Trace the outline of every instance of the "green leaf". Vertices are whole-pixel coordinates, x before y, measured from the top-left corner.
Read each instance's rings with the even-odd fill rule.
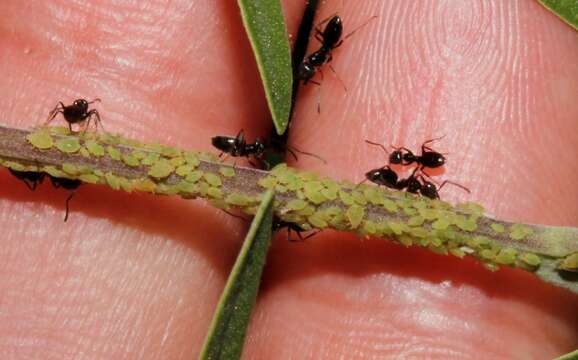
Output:
[[[225,287],[210,327],[201,355],[200,359],[240,359],[246,331],[255,302],[260,283],[261,276],[270,242],[273,216],[272,206],[273,202],[273,193],[270,189],[265,195],[252,223]]]
[[[289,44],[283,14],[279,0],[238,0],[242,15],[244,25],[252,45],[262,80],[274,124],[278,134],[284,134],[289,120],[291,105],[292,85],[293,79]]]
[[[574,0],[538,0],[541,4],[575,29],[578,30],[578,1]]]
[[[578,359],[578,349],[574,351],[561,356],[553,360],[574,360]]]

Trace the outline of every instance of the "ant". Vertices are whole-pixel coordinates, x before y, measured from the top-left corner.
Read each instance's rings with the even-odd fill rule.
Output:
[[[32,171],[20,171],[9,169],[10,173],[17,178],[25,183],[26,186],[33,192],[43,181],[47,173]]]
[[[287,240],[292,242],[298,240],[291,240],[291,231],[295,232],[299,238],[300,241],[304,241],[310,238],[320,232],[320,230],[315,231],[305,236],[302,236],[302,233],[307,231],[298,224],[284,221],[274,216],[272,227],[272,232],[276,232],[284,228],[287,228]]]
[[[378,16],[374,16],[342,38],[343,28],[343,22],[340,16],[336,15],[329,17],[318,24],[315,30],[315,37],[321,44],[319,49],[306,57],[299,65],[296,74],[297,79],[302,81],[305,86],[309,81],[319,86],[322,84],[312,79],[318,70],[323,77],[321,67],[331,62],[333,58],[332,51],[342,45],[343,41],[350,37],[359,29],[364,26],[370,21]],[[336,74],[336,72],[331,65],[328,65],[332,72]],[[320,25],[327,23],[322,32]],[[320,112],[320,107],[318,102],[318,112]],[[347,89],[342,81],[343,86],[347,92]]]
[[[444,155],[425,145],[444,138],[442,137],[429,140],[424,142],[421,147],[421,155],[416,155],[410,150],[404,147],[394,148],[393,152],[389,154],[389,164],[399,164],[405,166],[415,163],[417,164],[419,169],[423,171],[426,168],[437,168],[443,166],[445,163],[445,159]],[[379,146],[387,153],[389,153],[385,147],[381,144],[366,140],[366,143],[373,145]]]
[[[263,139],[257,138],[254,143],[247,143],[244,135],[244,131],[240,130],[236,137],[222,136],[216,136],[211,139],[212,145],[221,151],[220,158],[224,153],[234,157],[245,157],[249,158],[251,156],[263,163],[269,169],[269,163],[264,158],[266,150],[272,147],[267,145]],[[302,151],[295,148],[285,145],[290,154],[297,160],[298,160],[296,153],[312,156],[326,163],[324,159],[314,154]],[[254,167],[255,165],[250,162]]]
[[[98,97],[90,102],[84,99],[78,99],[74,101],[72,105],[66,106],[61,102],[51,111],[45,124],[49,123],[60,113],[62,113],[64,118],[67,122],[70,130],[72,133],[72,124],[80,123],[87,121],[86,129],[89,125],[91,119],[94,115],[97,126],[101,125],[101,121],[99,113],[96,109],[88,110],[90,104],[101,101]]]
[[[80,180],[76,179],[59,178],[48,175],[52,184],[54,188],[61,188],[72,191],[66,200],[66,210],[64,220],[65,223],[68,219],[69,213],[69,203],[73,196],[74,196],[74,192],[82,183]]]
[[[440,199],[439,192],[446,184],[452,184],[462,189],[468,193],[470,193],[469,189],[461,185],[448,180],[446,180],[438,187],[432,182],[426,180],[421,174],[416,176],[416,172],[420,169],[416,168],[408,178],[402,179],[398,179],[398,175],[388,166],[380,168],[371,170],[365,174],[366,179],[374,183],[388,187],[397,190],[405,190],[410,193],[415,194],[419,194],[430,199]]]

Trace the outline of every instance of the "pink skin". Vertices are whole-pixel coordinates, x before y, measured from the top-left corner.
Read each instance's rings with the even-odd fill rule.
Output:
[[[321,115],[316,114],[315,85],[303,87],[290,140],[296,147],[326,157],[328,167],[302,155],[297,166],[357,182],[368,168],[381,166],[386,160],[380,149],[364,144],[365,139],[417,149],[423,140],[446,134],[433,148],[449,153],[445,172],[437,179],[451,179],[472,189],[470,196],[448,185],[442,192],[443,199],[478,201],[499,217],[531,222],[578,226],[578,167],[574,159],[578,149],[578,64],[578,35],[531,0],[451,2],[433,1],[404,2],[372,0],[363,5],[326,3],[318,19],[337,11],[344,17],[345,32],[374,14],[380,16],[337,49],[333,65],[349,89],[347,93],[327,69],[321,92]],[[2,358],[189,359],[197,355],[217,300],[244,235],[245,225],[201,202],[123,193],[96,186],[83,186],[72,200],[70,222],[62,224],[65,193],[44,185],[34,194],[4,171],[0,204],[3,237],[0,249],[0,353]],[[438,256],[421,249],[399,247],[381,239],[359,240],[351,235],[327,231],[303,243],[288,243],[281,234],[273,246],[244,357],[249,358],[421,357],[436,358],[550,358],[578,347],[578,297],[540,282],[527,273],[507,269],[491,274],[473,261]],[[249,139],[266,133],[266,105],[253,58],[234,3],[211,1],[134,2],[94,1],[25,2],[5,0],[0,3],[0,72],[0,111],[2,121],[19,126],[39,125],[59,99],[69,103],[77,97],[104,99],[97,107],[106,129],[144,140],[210,150],[210,137],[245,130]],[[295,34],[302,8],[286,0],[289,33]]]

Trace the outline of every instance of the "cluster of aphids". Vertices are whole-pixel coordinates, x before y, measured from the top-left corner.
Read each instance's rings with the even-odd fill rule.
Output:
[[[84,99],[76,99],[72,105],[65,106],[61,101],[55,107],[49,114],[46,124],[50,123],[58,114],[62,114],[68,125],[72,133],[72,124],[85,124],[85,129],[89,126],[92,118],[96,120],[97,127],[100,122],[100,115],[96,109],[89,110],[89,104],[100,101],[100,99],[96,99],[90,102]],[[10,172],[17,178],[23,181],[29,189],[33,191],[48,177],[55,188],[60,188],[71,191],[66,201],[66,209],[64,221],[67,221],[69,214],[69,203],[73,196],[75,191],[81,184],[81,180],[62,178],[58,178],[44,172],[26,171],[18,171],[10,169]]]

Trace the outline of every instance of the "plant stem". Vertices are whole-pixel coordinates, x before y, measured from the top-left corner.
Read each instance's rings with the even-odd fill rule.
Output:
[[[275,189],[274,213],[279,219],[297,224],[306,230],[329,228],[357,233],[358,235],[384,237],[408,246],[415,245],[425,247],[437,253],[450,254],[461,258],[467,255],[477,257],[489,270],[497,270],[500,264],[530,271],[546,282],[578,292],[578,228],[513,223],[484,216],[482,207],[472,203],[452,205],[442,201],[428,199],[403,192],[391,191],[371,185],[359,185],[325,178],[313,173],[300,171],[281,165],[269,172],[250,168],[236,167],[220,162],[213,154],[183,150],[156,144],[144,144],[114,135],[88,132],[70,134],[66,128],[38,128],[34,132],[0,126],[0,164],[16,171],[44,172],[54,177],[78,179],[86,183],[102,184],[127,191],[141,191],[165,195],[178,195],[187,199],[201,197],[222,209],[237,209],[249,214],[255,213],[266,190]]]

